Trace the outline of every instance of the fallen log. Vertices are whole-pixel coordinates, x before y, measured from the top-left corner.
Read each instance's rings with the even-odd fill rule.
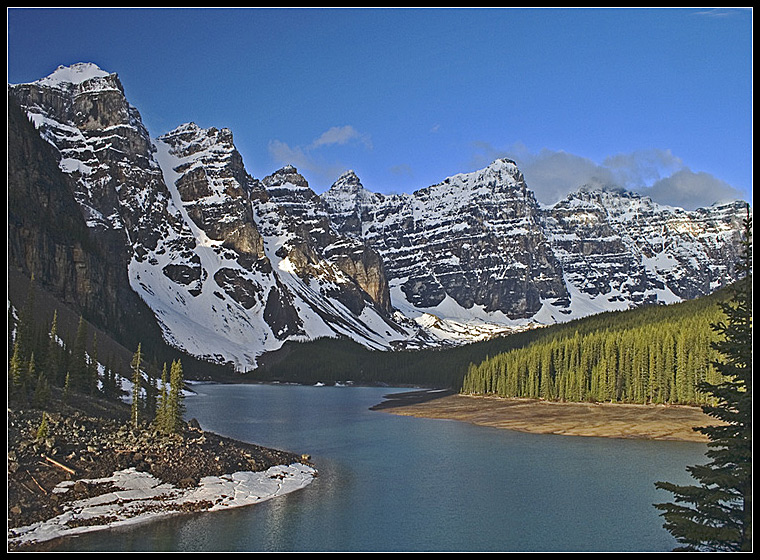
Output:
[[[32,474],[27,470],[25,471],[30,478],[43,494],[47,494],[48,493],[40,484]]]
[[[43,455],[44,459],[53,465],[73,475],[75,475],[76,474],[75,470],[65,465],[64,465],[57,461],[45,455]]]

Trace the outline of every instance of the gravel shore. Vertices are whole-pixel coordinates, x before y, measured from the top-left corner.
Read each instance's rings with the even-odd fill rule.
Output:
[[[137,430],[130,429],[122,410],[107,408],[108,414],[94,414],[59,406],[54,410],[45,412],[48,436],[40,438],[37,432],[43,417],[42,410],[9,408],[7,417],[8,443],[8,550],[39,550],[45,547],[38,536],[19,538],[20,533],[28,534],[30,528],[55,519],[65,519],[66,530],[84,524],[104,527],[115,521],[144,516],[152,509],[161,514],[211,510],[222,501],[222,496],[197,490],[208,483],[229,480],[234,473],[268,473],[268,478],[280,480],[278,488],[269,488],[248,501],[260,501],[267,492],[281,493],[281,481],[292,474],[269,470],[278,467],[299,464],[298,478],[303,473],[317,476],[307,457],[234,440],[204,431],[192,420],[180,434],[160,435],[146,425]],[[148,481],[163,494],[164,506],[146,502],[139,508],[129,511],[112,509],[108,515],[91,516],[79,513],[73,519],[71,512],[89,499],[104,502],[106,496],[139,480]],[[226,497],[230,492],[219,487]]]
[[[534,433],[600,437],[702,442],[708,441],[704,434],[694,431],[695,427],[716,424],[716,420],[704,414],[700,408],[694,407],[667,405],[641,405],[610,403],[564,403],[535,400],[458,394],[450,391],[416,391],[405,393],[387,395],[386,400],[372,408],[394,414],[430,418],[459,420],[479,425]]]

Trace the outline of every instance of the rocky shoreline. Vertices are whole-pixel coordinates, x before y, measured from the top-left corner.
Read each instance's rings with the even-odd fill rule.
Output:
[[[240,473],[267,473],[268,478],[281,480],[291,475],[275,468],[299,464],[299,471],[293,476],[316,476],[308,457],[233,440],[201,429],[195,421],[190,421],[180,434],[160,435],[146,425],[136,430],[130,428],[122,410],[106,407],[96,413],[60,406],[44,412],[47,436],[38,433],[43,420],[43,410],[9,408],[7,417],[8,447],[8,550],[39,550],[47,546],[36,536],[22,536],[55,519],[69,530],[82,525],[106,527],[114,522],[149,515],[152,509],[158,514],[212,510],[231,494],[226,490],[219,495],[200,489],[210,481],[231,482],[234,474],[240,482]],[[163,494],[126,513],[124,496],[112,500],[120,505],[122,511],[110,510],[107,515],[91,516],[71,513],[78,504],[105,502],[108,496],[138,480],[160,490],[155,494]],[[231,505],[241,505],[266,498],[265,492],[281,493],[281,487],[269,488],[258,495]]]

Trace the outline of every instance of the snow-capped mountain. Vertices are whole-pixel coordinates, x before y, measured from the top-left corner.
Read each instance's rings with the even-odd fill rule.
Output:
[[[585,315],[599,310],[626,309],[647,303],[672,303],[704,295],[730,283],[736,278],[734,265],[738,260],[738,225],[745,212],[745,204],[739,201],[689,212],[682,209],[656,204],[651,199],[617,189],[582,188],[546,210],[543,223],[554,252],[561,262],[568,288],[572,291],[571,313]]]
[[[515,164],[506,160],[499,160],[487,168],[474,173],[456,175],[439,184],[408,194],[384,196],[368,192],[353,173],[344,174],[323,196],[338,231],[364,239],[382,255],[390,282],[393,304],[407,314],[419,318],[424,325],[447,329],[463,329],[462,323],[476,324],[482,330],[484,321],[492,324],[489,332],[524,326],[540,312],[545,304],[564,305],[568,296],[559,263],[541,226],[541,210]]]
[[[132,288],[153,310],[167,342],[199,358],[233,365],[238,371],[254,368],[261,353],[279,348],[286,339],[304,340],[328,336],[347,336],[372,348],[389,349],[398,344],[424,343],[428,338],[417,325],[393,314],[381,260],[376,252],[362,242],[339,236],[332,230],[320,200],[293,167],[285,168],[260,181],[248,176],[229,130],[202,129],[190,122],[152,141],[135,109],[128,104],[117,76],[89,64],[60,69],[41,81],[9,88],[43,137],[59,150],[59,168],[76,181],[76,197],[89,226],[101,235],[120,235],[129,255],[125,272]]]
[[[582,190],[550,208],[540,207],[514,162],[502,159],[477,172],[458,175],[411,194],[386,196],[366,190],[354,172],[346,172],[320,197],[292,165],[259,180],[249,175],[228,129],[204,129],[190,122],[152,140],[137,110],[128,103],[118,77],[89,63],[60,68],[36,83],[9,85],[9,91],[44,139],[58,151],[58,168],[73,183],[73,195],[91,233],[107,240],[122,257],[124,279],[152,311],[167,342],[201,359],[233,365],[239,371],[255,368],[260,354],[278,349],[285,341],[344,336],[375,349],[430,346],[487,338],[503,332],[656,301],[667,302],[696,297],[731,281],[740,207],[731,205],[690,212],[661,206],[627,193]]]
[[[647,303],[671,303],[704,295],[735,280],[739,224],[746,207],[739,201],[691,212],[654,203],[649,199],[620,189],[583,187],[550,207],[541,207],[535,200],[515,162],[502,159],[481,170],[451,177],[436,185],[408,194],[384,196],[367,190],[353,171],[345,173],[323,196],[336,230],[367,241],[384,259],[394,306],[442,336],[468,337],[478,329],[476,336],[486,336],[536,324],[551,324],[610,310],[623,310]]]

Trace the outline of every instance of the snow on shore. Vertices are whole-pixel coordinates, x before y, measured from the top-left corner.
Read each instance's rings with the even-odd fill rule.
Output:
[[[181,488],[162,482],[150,474],[138,471],[132,468],[116,472],[110,477],[82,481],[91,485],[98,484],[109,485],[108,491],[98,496],[66,504],[64,513],[48,520],[9,530],[8,544],[17,546],[43,542],[58,538],[153,520],[159,517],[175,514],[185,511],[215,511],[255,504],[306,487],[316,475],[315,468],[299,463],[275,466],[261,472],[238,472],[228,475],[203,477],[197,487]],[[77,481],[64,481],[53,490],[58,494],[65,494],[75,485]]]

